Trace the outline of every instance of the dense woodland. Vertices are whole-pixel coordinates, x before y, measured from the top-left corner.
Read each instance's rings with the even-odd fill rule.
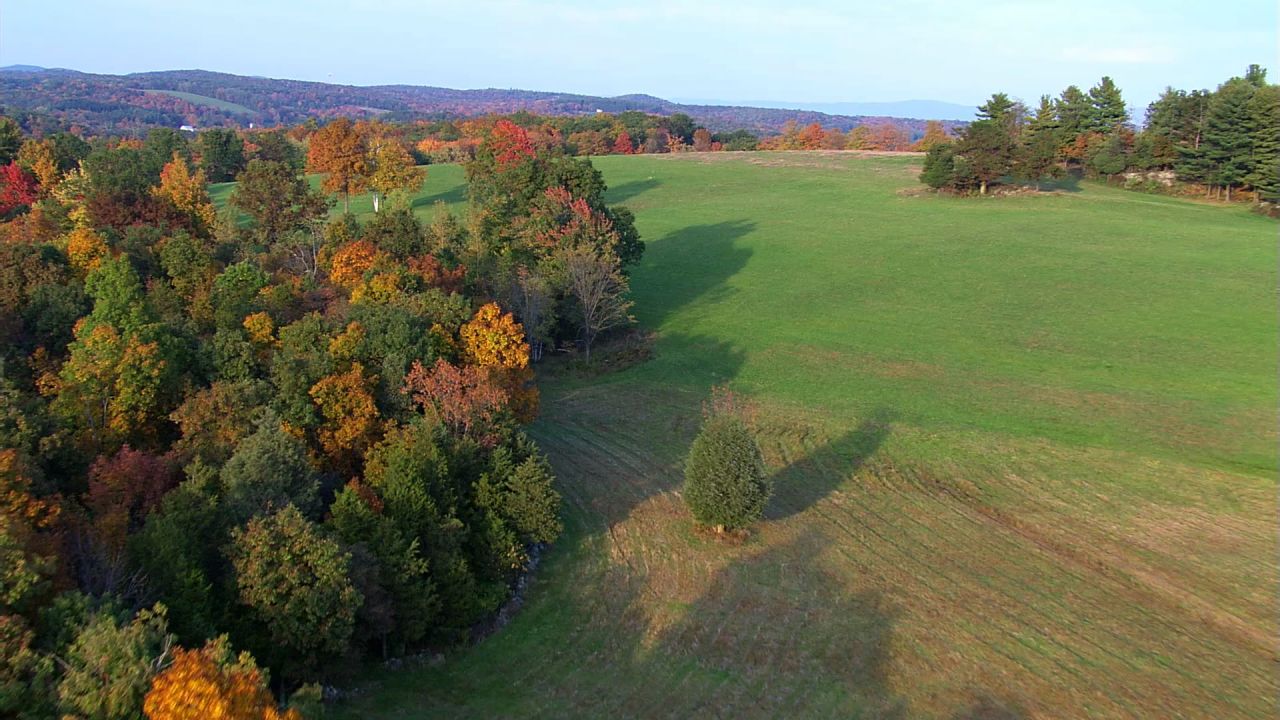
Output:
[[[945,139],[929,144],[921,181],[935,188],[985,194],[989,186],[1002,180],[1036,185],[1074,170],[1098,178],[1125,176],[1125,187],[1144,190],[1173,190],[1176,186],[1229,201],[1242,195],[1271,210],[1280,199],[1280,86],[1266,82],[1266,71],[1255,64],[1241,77],[1230,78],[1213,91],[1168,89],[1147,108],[1141,130],[1135,129],[1119,88],[1107,76],[1086,92],[1071,85],[1056,98],[1044,95],[1032,110],[999,92],[979,108],[980,119],[968,125],[954,141]]]
[[[0,715],[7,717],[167,718],[199,698],[232,702],[235,717],[295,716],[277,708],[276,697],[314,701],[318,682],[342,677],[359,663],[464,641],[504,603],[535,550],[560,535],[559,499],[547,460],[520,427],[538,413],[531,364],[555,347],[588,356],[596,337],[629,324],[626,270],[644,251],[628,210],[603,204],[605,183],[589,162],[534,143],[527,131],[508,121],[491,122],[467,165],[471,209],[464,220],[440,208],[429,226],[420,225],[406,200],[424,178],[401,128],[377,122],[334,121],[297,140],[282,132],[209,131],[190,143],[184,133],[158,128],[139,141],[58,134],[29,138],[8,118],[0,122],[4,222],[0,226],[0,626]],[[331,211],[337,201],[367,189],[379,194],[378,212],[366,222]],[[208,180],[239,180],[227,209],[216,213],[205,188]],[[320,191],[303,179],[306,169],[327,173]]]

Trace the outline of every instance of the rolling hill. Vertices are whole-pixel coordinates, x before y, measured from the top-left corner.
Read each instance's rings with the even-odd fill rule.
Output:
[[[634,94],[609,97],[509,89],[454,89],[415,85],[353,86],[187,70],[109,75],[18,65],[0,68],[0,99],[5,113],[20,115],[28,127],[42,123],[65,128],[74,124],[95,133],[138,133],[149,127],[191,125],[202,127],[255,123],[259,125],[293,124],[315,117],[380,115],[392,119],[461,117],[521,111],[552,115],[583,115],[601,111],[613,113],[635,111],[663,115],[686,113],[713,132],[745,129],[761,134],[775,134],[787,121],[847,129],[871,122],[891,122],[916,135],[923,132],[925,118],[891,118],[887,109],[879,115],[826,113],[813,110],[710,104],[683,104],[648,95]]]

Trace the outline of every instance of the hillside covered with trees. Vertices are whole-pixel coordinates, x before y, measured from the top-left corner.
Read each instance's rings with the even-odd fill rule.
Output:
[[[18,66],[0,70],[0,95],[5,113],[17,118],[29,130],[55,131],[76,128],[86,133],[141,136],[151,127],[232,127],[292,125],[314,118],[348,117],[405,120],[473,117],[489,114],[509,114],[521,111],[554,116],[585,116],[599,111],[611,113],[636,112],[659,115],[684,113],[712,131],[746,130],[756,134],[777,134],[788,121],[805,125],[817,123],[847,131],[862,124],[889,123],[909,134],[923,134],[925,119],[882,118],[828,114],[814,111],[736,106],[678,104],[648,95],[601,97],[562,93],[499,89],[457,90],[437,87],[398,85],[363,87],[235,75],[196,70],[154,72],[120,76]],[[947,121],[948,128],[963,124]]]

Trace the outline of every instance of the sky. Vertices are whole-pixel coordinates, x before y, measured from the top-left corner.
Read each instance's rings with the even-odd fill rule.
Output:
[[[632,0],[550,0],[356,1],[344,0],[5,0],[0,5],[0,65],[25,64],[116,74],[156,70],[193,69],[360,85],[410,84],[465,88],[515,88],[606,95],[645,93],[667,98],[810,103],[891,101],[925,99],[973,105],[999,90],[1033,104],[1042,93],[1056,94],[1071,83],[1087,88],[1105,74],[1115,78],[1131,107],[1143,107],[1165,87],[1211,88],[1256,62],[1270,68],[1273,81],[1279,78],[1277,0],[1083,0],[1031,1],[898,0],[862,8],[853,0]]]

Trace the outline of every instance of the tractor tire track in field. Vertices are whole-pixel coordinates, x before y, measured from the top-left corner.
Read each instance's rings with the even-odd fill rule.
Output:
[[[1048,710],[1056,699],[1089,714],[1121,717],[1184,713],[1189,708],[1219,707],[1215,714],[1250,716],[1250,699],[1270,689],[1266,680],[1244,678],[1234,689],[1214,686],[1215,672],[1239,658],[1240,644],[1256,648],[1255,640],[1219,622],[1196,628],[1195,604],[1208,601],[1165,596],[1112,549],[1120,540],[1097,523],[1082,523],[1086,540],[1105,540],[1109,548],[1092,552],[1039,529],[918,467],[905,469],[878,464],[857,473],[857,479],[873,478],[871,486],[846,488],[816,479],[833,489],[814,503],[780,488],[775,502],[787,505],[784,525],[817,524],[833,539],[828,553],[840,559],[848,576],[912,598],[903,605],[929,619],[922,607],[946,608],[945,632],[998,662],[1002,679],[992,690],[1015,696],[1021,705]],[[681,574],[666,524],[689,521],[667,511],[679,471],[669,462],[659,461],[620,426],[564,416],[538,435],[564,481],[564,491],[587,524],[608,530],[608,551],[638,583],[642,603],[668,603],[675,586],[655,585],[655,579]],[[770,650],[738,680],[722,707],[766,707],[778,712],[806,707],[808,682],[789,674],[806,663],[796,658],[825,655],[837,639],[826,635],[818,649],[799,633],[787,633],[771,647],[766,615],[745,626],[740,618],[753,618],[757,603],[742,591],[710,600],[700,616],[686,618],[707,645],[661,651],[677,653],[657,684],[617,688],[617,708],[644,708],[644,716],[661,716],[676,708],[697,709],[680,701],[696,688],[707,689],[685,665],[725,657],[730,647],[750,653],[757,644]],[[788,465],[805,466],[806,474],[848,477],[838,458],[812,458],[814,441],[806,436],[797,454],[791,438],[780,440],[776,453]],[[917,659],[903,659],[944,671],[927,648],[916,648]],[[1070,501],[1042,488],[1044,502],[1058,506]],[[956,674],[981,683],[981,674],[963,671]],[[608,682],[594,689],[609,696]]]

